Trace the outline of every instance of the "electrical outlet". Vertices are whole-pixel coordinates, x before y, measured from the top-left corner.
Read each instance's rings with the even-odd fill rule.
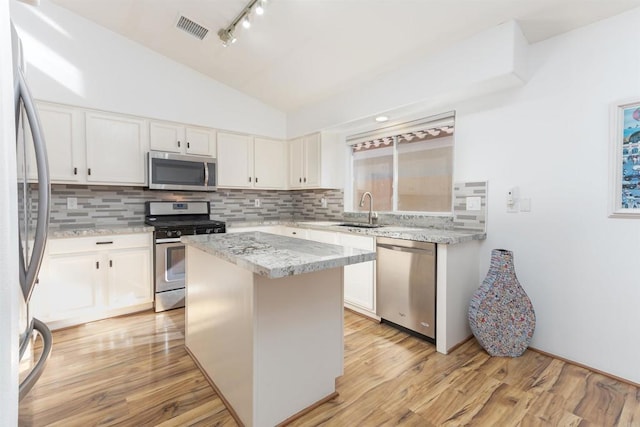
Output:
[[[481,197],[466,197],[466,210],[469,211],[480,211],[481,209]]]
[[[78,209],[77,200],[77,198],[73,197],[68,197],[67,200],[67,209],[70,210]]]
[[[255,199],[254,204],[255,207],[261,207],[261,203],[260,199]]]
[[[327,208],[327,199],[325,198],[321,198],[321,207],[323,208]]]

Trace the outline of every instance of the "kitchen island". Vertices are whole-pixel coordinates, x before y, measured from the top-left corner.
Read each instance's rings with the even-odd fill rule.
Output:
[[[274,426],[302,413],[309,408],[336,395],[334,380],[343,373],[343,266],[374,260],[375,252],[259,232],[182,237],[187,249],[186,262],[186,320],[185,341],[187,349],[225,402],[237,421],[246,426]]]

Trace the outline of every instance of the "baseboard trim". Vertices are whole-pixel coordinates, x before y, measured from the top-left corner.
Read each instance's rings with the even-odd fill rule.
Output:
[[[564,362],[593,372],[615,380],[635,387],[640,388],[640,383],[636,383],[632,381],[612,374],[592,367],[557,355],[533,347],[529,347],[528,349],[538,353]]]

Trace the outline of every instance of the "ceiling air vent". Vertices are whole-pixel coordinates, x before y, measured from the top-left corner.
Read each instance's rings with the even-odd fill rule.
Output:
[[[209,30],[206,28],[185,17],[185,16],[180,15],[178,21],[176,25],[177,28],[181,29],[195,37],[201,40],[208,34]]]

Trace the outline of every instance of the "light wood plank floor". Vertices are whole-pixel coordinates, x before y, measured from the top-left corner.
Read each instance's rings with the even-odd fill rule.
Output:
[[[635,387],[531,351],[518,358],[490,358],[473,339],[447,356],[436,353],[433,345],[347,311],[345,315],[345,373],[337,382],[338,397],[322,405],[294,422],[295,426],[514,426],[640,426],[640,390]],[[150,311],[102,321],[54,332],[54,348],[45,373],[20,406],[20,426],[235,426],[235,422],[184,350],[184,310],[174,310],[157,314]]]

